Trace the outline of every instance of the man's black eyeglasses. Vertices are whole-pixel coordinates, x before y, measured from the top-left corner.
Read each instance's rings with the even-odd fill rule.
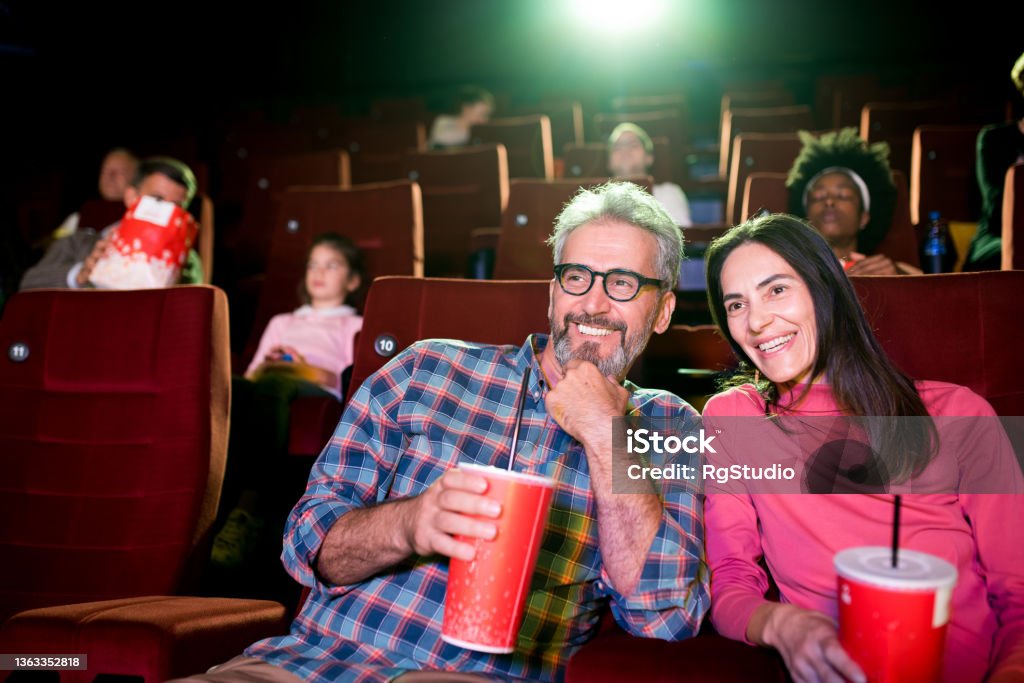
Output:
[[[596,276],[601,276],[604,290],[608,297],[619,302],[626,302],[634,299],[644,285],[653,285],[663,289],[665,285],[663,280],[645,277],[633,271],[622,269],[615,269],[604,272],[595,271],[582,264],[565,263],[554,266],[554,274],[564,292],[574,296],[581,296],[590,291]]]

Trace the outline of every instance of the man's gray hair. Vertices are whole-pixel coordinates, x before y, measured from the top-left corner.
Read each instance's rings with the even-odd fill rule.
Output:
[[[547,244],[553,248],[554,265],[560,263],[565,242],[569,235],[578,228],[588,223],[604,219],[611,219],[624,222],[651,233],[658,242],[657,276],[666,283],[667,289],[673,289],[678,279],[680,262],[683,255],[683,238],[681,230],[662,205],[649,193],[639,186],[629,182],[613,181],[591,189],[582,188],[563,209],[556,219],[553,232],[547,240]]]

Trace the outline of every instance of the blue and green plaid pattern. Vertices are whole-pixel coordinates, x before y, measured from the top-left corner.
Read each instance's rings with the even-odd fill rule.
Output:
[[[569,656],[596,633],[598,623],[609,604],[619,625],[635,635],[676,641],[696,634],[709,603],[699,502],[689,492],[666,490],[664,517],[645,562],[639,586],[628,598],[615,592],[603,571],[597,531],[597,513],[583,447],[558,427],[545,410],[539,356],[548,338],[537,334],[519,348],[436,340],[416,343],[367,380],[350,402],[334,435],[312,469],[307,490],[290,515],[284,542],[283,561],[288,572],[313,590],[287,636],[256,642],[246,653],[282,667],[304,679],[354,682],[384,681],[410,668],[485,672],[500,680],[562,680]],[[319,547],[334,521],[351,509],[417,495],[459,461],[506,467],[521,378],[527,366],[533,367],[514,466],[515,471],[547,475],[556,480],[556,490],[515,653],[491,656],[446,644],[440,637],[447,572],[446,557],[417,557],[354,586],[324,586],[312,572]],[[674,395],[630,386],[633,406],[644,416],[681,418],[687,429],[699,422],[695,410]]]

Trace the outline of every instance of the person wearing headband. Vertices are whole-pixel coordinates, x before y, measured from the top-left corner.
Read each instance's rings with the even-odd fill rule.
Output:
[[[667,330],[675,303],[673,288],[682,254],[682,232],[652,195],[631,183],[618,182],[580,191],[560,213],[550,240],[554,258],[548,308],[550,334],[532,334],[520,345],[501,346],[431,339],[411,345],[363,383],[346,407],[336,431],[312,468],[307,489],[286,524],[282,559],[289,574],[312,590],[289,634],[250,645],[244,655],[189,681],[393,680],[563,681],[570,655],[598,632],[602,616],[610,609],[618,625],[633,635],[674,641],[696,635],[709,602],[698,492],[685,486],[658,488],[648,480],[626,493],[613,488],[612,433],[613,420],[626,414],[642,420],[668,420],[680,439],[699,439],[699,417],[691,406],[666,391],[641,389],[624,378],[652,334]],[[456,537],[491,538],[498,531],[491,521],[502,513],[485,495],[486,479],[455,467],[462,461],[553,477],[554,500],[527,600],[527,612],[514,654],[488,654],[450,645],[440,638],[449,557],[472,560],[475,546]],[[519,446],[509,460],[513,432]]]
[[[855,129],[849,128],[833,133],[827,133],[818,138],[801,131],[804,146],[787,179],[790,196],[790,213],[804,217],[827,241],[850,275],[876,275],[919,274],[921,270],[910,264],[897,262],[876,250],[890,228],[895,202],[896,190],[888,160],[888,147],[884,142],[869,146],[859,137]]]

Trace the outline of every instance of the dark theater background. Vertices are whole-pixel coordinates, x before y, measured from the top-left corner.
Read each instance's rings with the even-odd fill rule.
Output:
[[[289,252],[289,274],[269,296],[265,287],[276,203],[258,196],[262,175],[289,156],[340,148],[352,157],[352,186],[375,147],[362,147],[350,136],[378,128],[374,144],[387,144],[378,127],[418,121],[428,127],[461,85],[474,84],[494,93],[494,119],[576,109],[582,129],[576,143],[604,155],[609,122],[620,116],[670,111],[681,139],[661,142],[671,153],[651,175],[665,171],[689,196],[696,224],[687,247],[727,228],[729,147],[722,151],[723,96],[771,94],[769,104],[802,107],[812,131],[859,125],[866,103],[927,103],[942,114],[934,123],[978,126],[1024,116],[1008,72],[1024,48],[1024,7],[1019,0],[954,0],[954,4],[877,0],[377,0],[55,2],[48,0],[0,0],[0,319],[25,270],[38,261],[58,224],[97,193],[96,176],[105,152],[121,145],[143,156],[165,154],[192,164],[215,217],[212,284],[224,289],[230,309],[230,368],[243,372],[270,315],[291,309],[306,246]],[[1019,344],[988,343],[1020,338],[1020,298],[1000,288],[996,303],[970,310],[938,344],[926,330],[926,343],[903,333],[947,318],[942,301],[917,279],[899,298],[878,293],[897,278],[861,278],[859,293],[875,293],[881,328],[901,330],[884,344],[909,374],[967,384],[988,399],[1013,383],[996,407],[1000,415],[1020,415]],[[680,292],[672,329],[694,335],[655,338],[638,364],[638,383],[670,388],[699,406],[714,389],[713,382],[734,358],[711,326],[682,328],[709,322],[699,248],[695,287]],[[453,308],[431,281],[415,280],[389,289],[392,307],[374,323],[375,333],[442,328],[456,317],[459,324],[526,326],[523,301],[479,305],[484,322]],[[306,432],[293,431],[280,478],[294,502],[303,489],[311,464],[337,421],[342,405],[331,397],[302,413]],[[277,616],[294,614],[300,590],[279,566],[279,544],[248,582],[227,586],[189,575],[206,595],[272,599],[284,604]],[[472,256],[485,254],[459,275],[489,276],[495,247],[485,233]],[[385,362],[364,342],[354,358],[359,381]],[[423,201],[426,275],[439,274],[429,218]],[[546,304],[547,284],[532,282],[503,292]],[[554,140],[554,175],[573,176],[562,134]],[[892,146],[906,158],[900,177],[908,194],[911,126]],[[987,296],[963,293],[952,275],[939,284],[966,302],[985,301]],[[89,339],[87,322],[79,329],[63,324],[68,337]],[[410,178],[399,157],[395,174],[374,181]],[[905,329],[902,304],[919,314]],[[973,160],[959,174],[973,184]],[[543,272],[550,278],[550,253],[543,253]],[[693,359],[674,355],[693,343]],[[414,311],[403,297],[426,304]],[[460,336],[445,328],[432,336]],[[590,177],[608,173],[600,163]],[[544,304],[534,307],[543,325]],[[399,349],[414,340],[398,336]]]
[[[715,138],[722,90],[735,82],[782,82],[799,103],[814,104],[816,78],[837,74],[871,74],[882,88],[899,88],[906,99],[953,93],[961,103],[998,110],[1013,92],[1007,73],[1020,49],[1019,16],[1011,3],[961,3],[948,10],[934,4],[872,0],[865,2],[694,0],[619,3],[558,0],[413,0],[280,3],[222,3],[187,0],[171,3],[4,1],[0,3],[0,71],[2,99],[4,278],[7,285],[27,256],[18,240],[39,237],[40,225],[17,227],[15,205],[29,197],[54,204],[50,219],[58,221],[91,193],[101,153],[119,143],[150,152],[187,148],[207,163],[214,204],[222,179],[216,157],[226,126],[246,113],[259,112],[271,120],[288,121],[294,107],[335,103],[343,116],[366,116],[375,97],[422,97],[433,111],[442,106],[445,87],[478,82],[498,97],[497,117],[551,97],[581,101],[585,123],[621,96],[683,94],[693,143]]]

